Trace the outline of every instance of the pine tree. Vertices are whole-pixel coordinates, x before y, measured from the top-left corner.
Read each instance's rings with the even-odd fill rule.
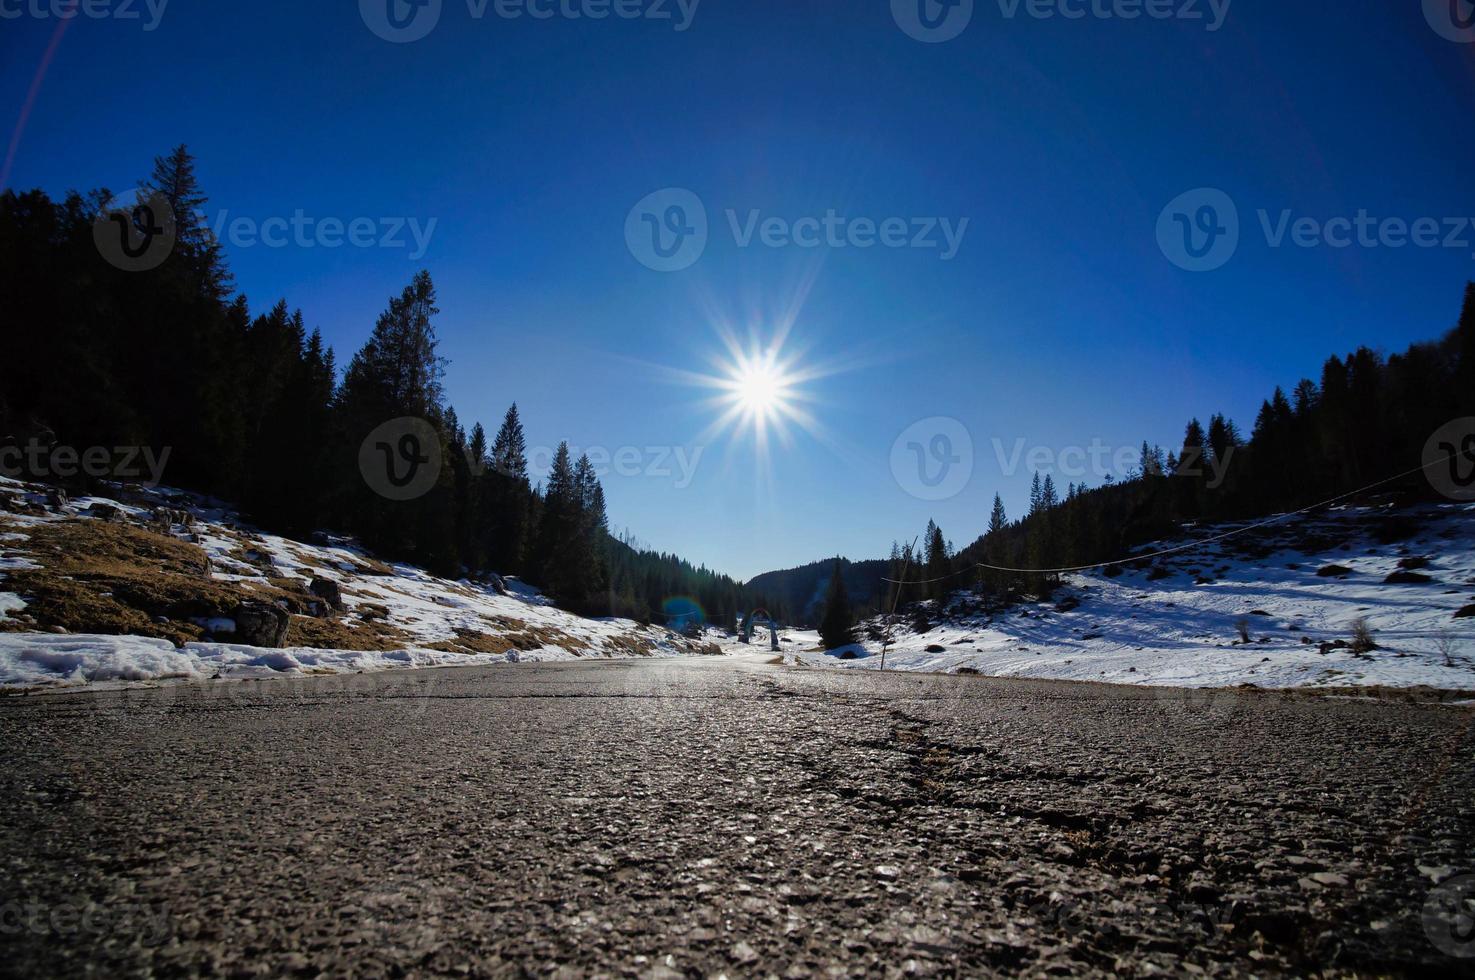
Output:
[[[950,578],[951,570],[951,558],[944,535],[934,521],[929,521],[923,540],[925,567],[924,577],[928,582],[927,590],[928,597],[940,601],[948,595],[953,584]]]
[[[526,456],[526,442],[517,406],[514,402],[507,411],[492,448],[492,466],[504,475],[516,479],[526,480],[528,475],[528,462]]]
[[[1233,452],[1240,447],[1242,440],[1236,425],[1222,414],[1217,413],[1212,416],[1208,431],[1208,441],[1213,460],[1222,469],[1232,457]]]
[[[837,557],[834,563],[832,574],[826,597],[825,611],[819,629],[822,642],[826,650],[834,650],[855,643],[853,616],[842,573],[843,560]]]
[[[994,499],[991,513],[985,534],[989,536],[995,535],[1004,531],[1008,525],[1005,508],[1000,495],[996,493]]]
[[[441,448],[443,460],[459,425],[443,406],[441,382],[445,362],[439,357],[432,318],[437,312],[434,285],[428,272],[420,271],[380,315],[365,345],[352,357],[339,394],[339,413],[345,437],[342,471],[347,494],[355,503],[353,512],[367,543],[395,555],[424,560],[447,574],[457,574],[455,512],[454,465],[442,468],[440,483],[432,491],[415,500],[393,506],[373,492],[361,478],[356,457],[361,443],[378,425],[406,416],[423,419],[447,433]]]
[[[489,561],[501,571],[519,573],[524,570],[535,528],[534,517],[535,496],[529,482],[525,435],[516,403],[508,409],[491,449],[491,471],[488,475],[490,489],[484,499],[484,521],[487,528]]]
[[[221,246],[210,227],[204,210],[208,200],[200,189],[195,172],[195,161],[185,145],[181,144],[168,155],[156,157],[151,177],[142,184],[145,194],[161,196],[170,207],[175,228],[174,252],[187,266],[207,294],[217,299],[224,297],[231,289],[232,280],[225,264]]]

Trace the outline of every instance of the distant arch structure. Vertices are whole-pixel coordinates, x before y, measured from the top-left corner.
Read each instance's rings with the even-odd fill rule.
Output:
[[[743,620],[741,634],[741,641],[746,644],[751,643],[754,626],[760,624],[766,626],[770,633],[770,649],[775,652],[779,651],[779,626],[766,609],[760,608],[750,612]]]

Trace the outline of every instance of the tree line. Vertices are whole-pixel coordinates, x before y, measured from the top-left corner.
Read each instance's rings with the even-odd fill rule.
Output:
[[[284,299],[256,315],[235,288],[222,248],[202,217],[205,203],[187,147],[157,158],[139,196],[166,201],[174,222],[173,250],[157,268],[131,272],[105,260],[93,238],[94,223],[113,196],[107,188],[54,200],[41,190],[0,193],[0,307],[7,311],[0,328],[0,438],[6,443],[170,447],[167,483],[230,501],[266,530],[301,537],[328,529],[356,535],[373,552],[448,576],[517,575],[545,589],[561,606],[582,613],[662,621],[666,599],[690,596],[713,622],[729,624],[755,601],[741,583],[610,534],[603,488],[588,457],[573,458],[566,443],[559,446],[545,484],[531,483],[523,421],[514,403],[491,438],[479,422],[465,428],[441,388],[445,369],[435,333],[436,294],[430,273],[422,270],[390,301],[340,375],[335,353]],[[434,431],[442,464],[432,487],[412,500],[395,501],[375,492],[360,470],[359,455],[366,437],[385,422],[406,417],[423,419]]]
[[[996,494],[984,533],[956,553],[932,522],[916,546],[893,543],[887,578],[913,582],[891,596],[902,604],[943,598],[955,589],[971,587],[993,595],[1024,594],[1047,597],[1061,578],[1052,572],[1003,572],[975,568],[980,564],[1019,569],[1049,569],[1087,566],[1123,558],[1141,544],[1176,534],[1184,522],[1244,520],[1305,508],[1402,474],[1401,478],[1379,489],[1419,500],[1436,494],[1421,472],[1426,442],[1442,426],[1458,418],[1475,416],[1475,283],[1467,283],[1458,321],[1437,340],[1413,344],[1403,353],[1386,356],[1365,346],[1325,361],[1319,379],[1301,379],[1288,394],[1279,386],[1262,404],[1248,439],[1224,413],[1213,413],[1206,428],[1197,417],[1186,424],[1181,444],[1169,449],[1143,442],[1136,468],[1123,480],[1105,479],[1102,486],[1070,483],[1061,491],[1050,474],[1034,474],[1028,511],[1012,522]]]

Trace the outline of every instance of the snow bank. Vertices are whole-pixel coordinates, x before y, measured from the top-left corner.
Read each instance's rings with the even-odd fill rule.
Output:
[[[1250,684],[1268,688],[1373,686],[1475,689],[1475,618],[1455,619],[1455,612],[1475,601],[1475,505],[1441,505],[1397,512],[1397,518],[1413,521],[1418,530],[1393,544],[1378,542],[1369,522],[1385,512],[1352,507],[1286,524],[1246,553],[1229,540],[1111,577],[1098,573],[1069,576],[1055,601],[1073,598],[1079,606],[1021,605],[995,615],[955,613],[936,617],[937,625],[921,634],[898,622],[886,668],[950,673],[963,669],[989,675],[1185,687],[1227,687]],[[782,650],[803,662],[856,669],[878,669],[881,644],[872,641],[851,650],[855,660],[822,653],[816,633],[790,631]],[[1331,644],[1350,639],[1354,620],[1366,619],[1380,648],[1364,656]],[[1413,559],[1428,583],[1388,583],[1387,578]],[[1310,537],[1329,543],[1328,549],[1308,554],[1297,549]],[[1344,577],[1318,574],[1331,563],[1350,570]],[[1246,622],[1252,643],[1236,643],[1240,621]],[[1206,537],[1222,529],[1204,527],[1195,532]],[[1446,663],[1443,645],[1450,645],[1453,664]]]
[[[418,649],[376,652],[319,650],[305,648],[269,649],[223,643],[191,643],[177,650],[169,641],[133,636],[26,634],[0,634],[0,689],[50,688],[94,683],[256,678],[289,675],[368,672],[395,669],[496,663],[524,659],[571,659],[573,655],[561,650],[525,652],[504,656],[473,655]]]

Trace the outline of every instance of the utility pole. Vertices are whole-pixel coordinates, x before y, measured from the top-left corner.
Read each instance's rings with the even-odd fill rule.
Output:
[[[915,538],[907,550],[904,567],[897,583],[891,611],[888,617],[886,634],[883,640],[883,646],[880,670],[884,672],[887,653],[891,641],[899,599],[913,553],[919,538]]]

